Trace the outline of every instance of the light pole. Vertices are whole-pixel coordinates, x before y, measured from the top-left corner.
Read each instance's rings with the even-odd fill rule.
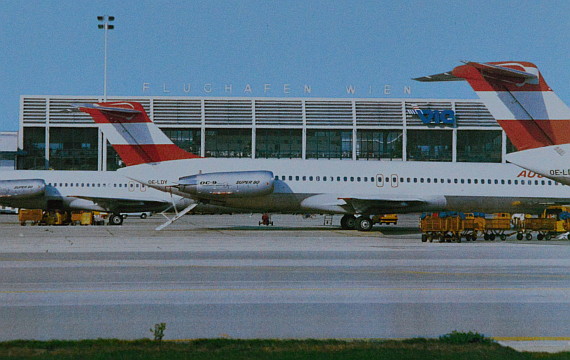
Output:
[[[111,30],[114,29],[114,25],[108,23],[114,21],[115,17],[113,16],[103,15],[105,16],[97,16],[98,21],[104,22],[97,25],[99,29],[104,29],[105,33],[105,44],[104,75],[104,102],[107,102],[107,30]]]

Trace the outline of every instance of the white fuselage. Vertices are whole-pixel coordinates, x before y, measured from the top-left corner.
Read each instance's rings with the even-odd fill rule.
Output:
[[[155,211],[164,210],[172,204],[172,195],[143,185],[127,178],[116,172],[78,171],[20,170],[0,172],[0,182],[6,180],[21,180],[40,179],[45,182],[45,193],[40,196],[32,197],[24,199],[12,198],[8,195],[0,198],[1,205],[19,208],[36,208],[45,209],[54,208],[119,212],[138,211]],[[175,202],[181,198],[175,195],[174,200]]]
[[[221,172],[256,171],[272,171],[275,177],[275,189],[271,195],[246,198],[234,198],[221,196],[210,203],[214,204],[253,210],[279,212],[350,213],[388,213],[449,210],[459,211],[508,212],[537,212],[549,205],[570,202],[570,188],[536,175],[511,164],[377,161],[274,159],[201,158],[137,165],[118,170],[124,176],[160,190],[199,200],[204,200],[177,190],[180,178],[192,175]]]

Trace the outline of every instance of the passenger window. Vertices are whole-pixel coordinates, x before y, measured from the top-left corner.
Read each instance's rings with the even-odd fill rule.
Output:
[[[341,181],[341,177],[339,176],[337,176],[337,181],[340,182]]]
[[[345,183],[348,179],[347,177],[344,177],[344,178]]]
[[[320,176],[317,176],[316,179],[316,181],[320,181]]]
[[[411,178],[408,177],[407,180],[408,184],[409,183],[411,182]]]
[[[364,182],[367,182],[368,181],[368,177],[364,177]]]
[[[354,182],[354,177],[350,177],[350,181],[353,182]]]
[[[465,180],[463,179],[461,179],[461,184],[464,184],[465,182]]]
[[[424,183],[424,178],[420,178],[420,183]]]
[[[374,178],[372,176],[370,179],[370,182],[374,182]]]
[[[478,184],[478,179],[474,179],[474,184]]]
[[[302,179],[304,181],[306,181],[306,176],[303,176]]]
[[[538,180],[535,180],[535,185],[538,185],[539,181],[538,183]]]
[[[81,187],[84,187],[84,183],[83,184],[82,182]]]
[[[402,176],[400,179],[400,183],[403,183],[404,182],[404,178]]]
[[[549,186],[553,184],[552,183],[549,179],[548,184]]]
[[[70,183],[70,187],[73,187],[73,183]]]
[[[518,185],[518,180],[514,180],[514,184],[517,185]]]
[[[507,181],[508,185],[511,185],[511,180],[510,179]]]
[[[323,176],[323,181],[327,181],[327,177],[325,176]]]
[[[309,181],[313,181],[313,176],[309,176]]]
[[[458,183],[458,179],[454,179],[454,183],[458,184],[456,183]]]
[[[90,187],[90,185],[91,184],[87,183],[87,187]]]
[[[541,185],[545,185],[545,180],[542,180],[541,183]]]
[[[357,182],[360,182],[361,180],[361,178],[359,177],[357,177]]]
[[[417,178],[414,178],[414,183],[417,183]]]
[[[494,181],[494,184],[498,184],[498,180],[496,178]],[[489,179],[489,181],[490,181],[490,180]]]
[[[297,181],[299,181],[300,177],[299,179],[299,176],[296,176],[295,179]]]
[[[427,178],[427,183],[431,183],[431,178]]]
[[[292,181],[293,179],[293,177],[291,176],[289,176],[289,181]]]
[[[471,179],[467,179],[467,183],[470,184],[471,184]]]

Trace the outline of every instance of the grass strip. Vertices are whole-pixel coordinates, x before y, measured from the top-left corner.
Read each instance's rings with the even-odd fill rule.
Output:
[[[570,352],[553,354],[540,353],[518,352],[508,347],[504,347],[493,341],[485,342],[476,341],[469,343],[459,343],[440,337],[440,339],[427,339],[421,338],[405,340],[356,340],[352,341],[334,340],[250,340],[228,339],[199,339],[186,342],[165,341],[159,342],[146,339],[132,341],[112,339],[69,341],[54,340],[46,341],[23,340],[0,342],[0,359],[80,359],[84,360],[127,359],[191,359],[195,360],[208,359],[222,360],[227,359],[286,360],[309,359],[325,360],[348,359],[419,359],[426,360],[435,359],[488,360],[531,359],[570,359]]]

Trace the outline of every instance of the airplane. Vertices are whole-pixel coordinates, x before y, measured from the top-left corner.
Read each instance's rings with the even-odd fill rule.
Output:
[[[108,220],[110,225],[120,225],[124,222],[121,213],[148,211],[158,212],[163,211],[173,206],[184,208],[195,201],[159,191],[128,179],[115,172],[78,171],[28,170],[0,171],[0,205],[16,208],[71,211],[78,210],[98,211],[111,213]]]
[[[141,104],[134,102],[72,104],[74,110],[89,113],[128,167],[117,170],[121,175],[152,188],[195,200],[197,204],[192,204],[157,229],[164,228],[200,203],[265,212],[342,214],[341,228],[368,231],[372,228],[371,215],[391,213],[454,211],[515,212],[537,213],[550,205],[567,203],[570,196],[570,188],[551,180],[532,178],[515,165],[490,163],[383,162],[340,160],[266,159],[237,158],[203,158],[180,149],[150,120]]]
[[[512,61],[486,63],[466,62],[449,72],[413,79],[421,82],[466,80],[472,87],[505,132],[518,151],[506,155],[506,161],[566,185],[570,185],[570,109],[554,92],[546,83],[542,75],[535,64],[528,62]]]

